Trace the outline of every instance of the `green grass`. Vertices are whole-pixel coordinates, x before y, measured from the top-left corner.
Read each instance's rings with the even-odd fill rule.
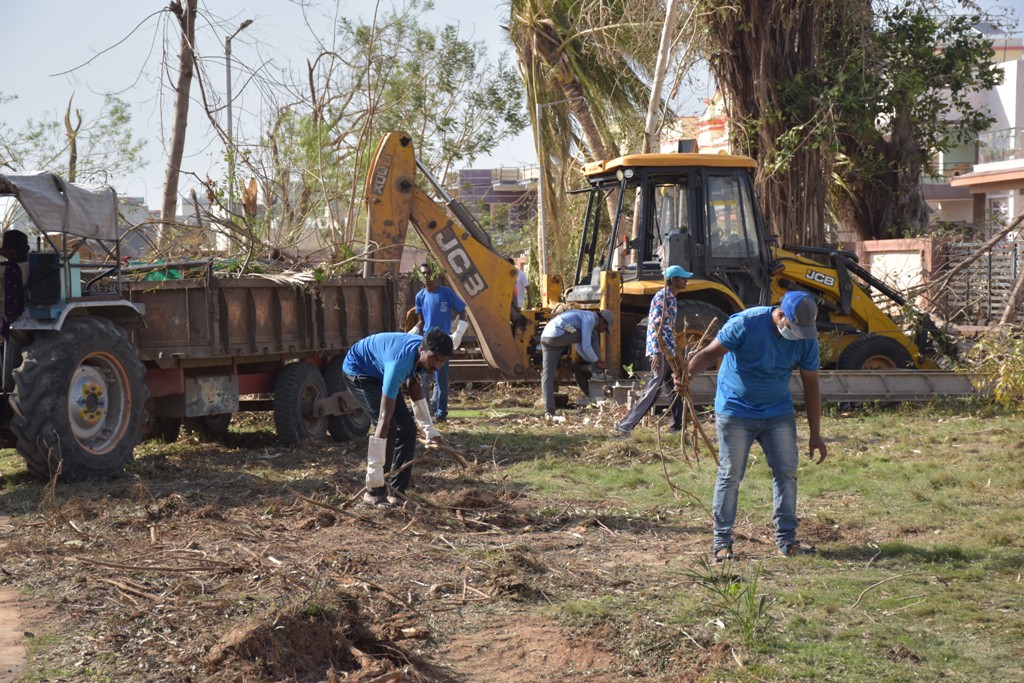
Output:
[[[791,561],[771,558],[756,575],[757,561],[735,563],[736,586],[753,586],[751,597],[762,596],[767,626],[755,629],[718,593],[692,577],[702,571],[692,558],[666,569],[657,600],[616,597],[568,600],[556,607],[563,622],[592,631],[614,630],[624,644],[623,655],[638,640],[637,629],[645,617],[676,630],[674,646],[686,651],[691,636],[704,645],[725,642],[745,666],[740,668],[733,657],[723,658],[704,680],[925,681],[1024,681],[1024,537],[1019,533],[1024,526],[1024,419],[1018,414],[956,404],[839,414],[824,419],[823,431],[830,448],[830,458],[820,467],[803,458],[800,473],[800,513],[804,531],[819,547],[819,556]],[[608,446],[602,435],[582,435],[585,445],[569,448],[570,454],[521,459],[512,466],[513,477],[542,497],[551,495],[595,505],[605,500],[631,514],[678,504],[669,493],[651,430],[638,430],[615,462],[601,461]],[[748,518],[755,531],[770,539],[771,487],[769,471],[757,448],[741,490],[739,520]],[[674,482],[693,497],[692,519],[709,526],[696,501],[709,505],[716,469],[711,461],[691,469],[680,465],[676,456],[669,467]],[[806,424],[800,424],[801,442],[806,442]],[[558,439],[557,435],[536,434],[535,439]]]

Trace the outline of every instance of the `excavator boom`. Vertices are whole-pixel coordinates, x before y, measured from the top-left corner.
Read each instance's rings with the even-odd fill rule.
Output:
[[[465,302],[483,354],[489,364],[510,378],[521,378],[526,374],[528,333],[514,334],[510,316],[517,271],[506,259],[491,248],[486,237],[465,213],[450,207],[456,217],[449,216],[416,182],[417,163],[411,137],[403,132],[389,132],[382,139],[367,177],[366,196],[368,210],[367,245],[368,258],[364,271],[366,276],[397,275],[402,251],[410,223],[448,275],[448,283]],[[456,204],[450,198],[444,197],[449,205]]]

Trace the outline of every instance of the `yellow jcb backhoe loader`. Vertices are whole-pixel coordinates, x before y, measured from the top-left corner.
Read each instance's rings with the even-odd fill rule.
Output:
[[[787,290],[807,290],[818,302],[822,365],[843,370],[894,368],[934,368],[935,341],[944,339],[930,319],[856,262],[856,255],[842,251],[803,247],[780,248],[769,234],[754,196],[751,174],[757,162],[742,156],[673,153],[632,155],[586,165],[588,206],[573,282],[564,292],[565,306],[611,310],[615,315],[614,331],[603,352],[613,378],[648,367],[643,353],[650,298],[664,285],[663,268],[678,264],[695,275],[679,298],[677,333],[698,338],[709,328],[717,329],[729,315],[749,306],[776,304]],[[446,271],[451,285],[466,302],[485,360],[510,379],[523,379],[539,361],[537,342],[542,326],[552,315],[550,306],[525,310],[513,325],[509,313],[516,272],[465,208],[447,194],[415,156],[410,135],[394,131],[383,137],[367,179],[369,260],[366,275],[395,272],[410,222]],[[872,289],[917,325],[912,337],[878,306],[872,296]],[[417,170],[430,182],[450,213],[437,204],[417,183]],[[549,301],[557,296],[559,279],[549,277]],[[617,209],[610,220],[606,209],[609,192]]]

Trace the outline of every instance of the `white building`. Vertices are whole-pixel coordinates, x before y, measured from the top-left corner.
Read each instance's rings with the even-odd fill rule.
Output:
[[[960,147],[937,160],[949,181],[949,191],[942,197],[930,197],[926,190],[926,198],[942,220],[968,222],[979,226],[990,221],[1005,222],[1020,212],[1024,206],[1022,199],[1024,188],[1024,63],[1021,59],[1024,49],[1019,39],[1013,40],[1005,38],[995,41],[994,47],[999,57],[1007,59],[999,64],[1004,73],[1003,82],[995,88],[976,97],[973,104],[986,108],[995,120],[988,130],[980,134],[976,142]]]

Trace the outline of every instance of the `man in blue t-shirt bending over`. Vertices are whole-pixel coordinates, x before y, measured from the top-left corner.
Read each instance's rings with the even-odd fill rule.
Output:
[[[375,423],[375,429],[369,440],[367,460],[366,493],[363,501],[373,506],[384,507],[399,504],[411,480],[411,467],[393,476],[390,483],[395,491],[389,495],[385,484],[385,472],[397,471],[414,457],[417,423],[423,431],[428,442],[439,437],[440,433],[433,427],[428,406],[423,394],[421,377],[445,364],[452,354],[452,338],[435,328],[424,337],[403,333],[383,333],[371,335],[359,341],[350,348],[345,357],[343,369],[350,394],[369,412]],[[401,394],[402,383],[406,383],[413,407],[411,414]]]
[[[760,444],[772,473],[775,541],[784,556],[814,553],[813,546],[803,547],[795,534],[798,523],[796,510],[799,455],[796,439],[795,410],[788,387],[794,369],[799,368],[804,391],[809,431],[808,456],[813,459],[815,449],[819,452],[818,464],[827,457],[827,448],[820,434],[820,391],[818,378],[819,352],[816,327],[817,305],[809,294],[797,290],[785,293],[779,306],[751,308],[731,316],[713,341],[690,360],[689,371],[691,377],[722,360],[718,374],[715,407],[719,447],[719,466],[712,507],[714,526],[713,556],[716,562],[732,559],[733,527],[736,518],[739,488],[745,472],[750,449],[755,440]]]

